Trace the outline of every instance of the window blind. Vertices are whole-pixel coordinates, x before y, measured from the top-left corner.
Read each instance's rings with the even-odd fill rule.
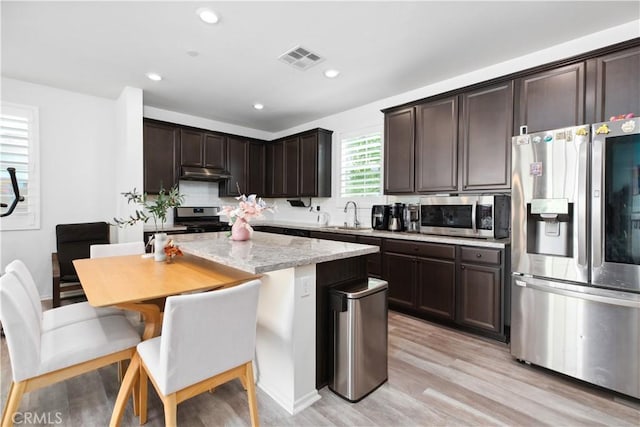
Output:
[[[37,110],[32,107],[3,103],[0,116],[0,201],[10,206],[14,199],[14,195],[9,174],[6,168],[11,167],[16,168],[16,176],[20,193],[24,198],[24,202],[18,203],[12,215],[2,218],[2,229],[19,229],[39,227],[36,169],[37,137]],[[7,208],[3,208],[1,212],[5,212]]]
[[[382,155],[382,142],[381,135],[379,132],[354,138],[344,139],[341,144],[341,197],[368,196],[379,196],[382,192],[382,177],[381,173]]]

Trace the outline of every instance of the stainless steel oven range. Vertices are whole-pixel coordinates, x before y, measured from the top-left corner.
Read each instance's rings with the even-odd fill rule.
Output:
[[[227,231],[231,229],[228,223],[220,221],[219,213],[220,209],[217,207],[201,207],[180,207],[174,208],[174,224],[188,227],[184,233],[193,233],[212,232]]]
[[[511,354],[518,358],[640,399],[640,118],[573,127],[514,137],[512,144],[512,287]]]

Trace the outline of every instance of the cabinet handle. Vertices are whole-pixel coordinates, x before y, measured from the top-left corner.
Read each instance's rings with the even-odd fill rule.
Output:
[[[461,267],[461,269],[465,269],[466,268],[463,264]]]
[[[476,256],[477,258],[481,258],[482,257],[481,253],[477,253]]]

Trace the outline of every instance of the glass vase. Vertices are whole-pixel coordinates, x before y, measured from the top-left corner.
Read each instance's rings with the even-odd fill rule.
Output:
[[[164,248],[167,243],[168,239],[167,233],[155,233],[154,238],[154,261],[166,261],[166,255],[164,251]]]

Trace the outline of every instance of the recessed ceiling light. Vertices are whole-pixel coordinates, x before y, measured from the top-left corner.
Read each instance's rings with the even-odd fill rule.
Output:
[[[264,107],[264,105],[259,103],[255,103],[254,105],[253,103],[253,108],[257,110],[262,110]]]
[[[340,73],[340,71],[333,69],[329,69],[325,71],[324,72],[325,77],[330,78],[336,78]]]
[[[210,9],[206,8],[201,8],[196,11],[197,14],[203,22],[210,24],[214,24],[218,22],[219,18],[218,18],[217,14]]]
[[[150,80],[155,81],[160,81],[162,80],[162,76],[156,73],[155,73],[149,72],[151,73],[147,73],[146,75]]]

